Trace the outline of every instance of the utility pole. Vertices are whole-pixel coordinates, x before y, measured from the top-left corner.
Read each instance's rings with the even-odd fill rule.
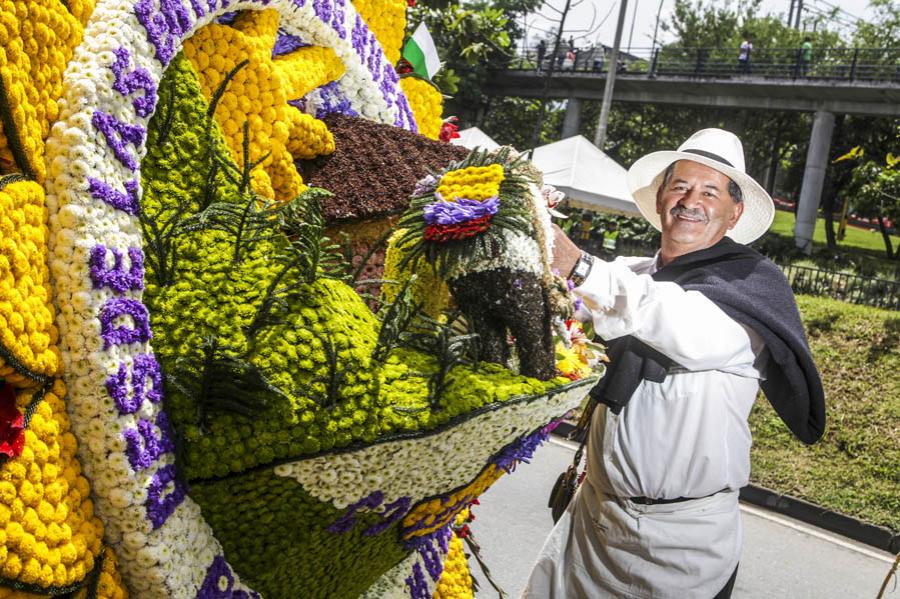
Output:
[[[632,15],[632,21],[629,34],[628,47],[628,51],[631,52],[633,36],[634,28],[635,26],[636,14],[639,4],[639,0],[635,0],[634,9]]]
[[[796,0],[790,0],[790,7],[788,16],[787,21],[787,26],[792,28],[794,17],[794,12]]]
[[[795,18],[795,23],[794,28],[799,30],[801,26],[801,17],[803,9],[803,0],[797,0],[797,8]]]
[[[604,145],[607,131],[607,126],[618,64],[618,57],[624,21],[627,10],[627,0],[621,0],[620,8],[612,52],[608,62],[607,73],[601,111],[596,132],[594,139],[594,145],[602,150]]]

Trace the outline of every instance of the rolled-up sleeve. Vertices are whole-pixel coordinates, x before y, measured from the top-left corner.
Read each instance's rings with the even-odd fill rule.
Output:
[[[590,273],[582,285],[573,289],[590,311],[595,330],[602,338],[610,340],[626,335],[632,335],[689,370],[710,370],[754,363],[755,355],[749,331],[732,319],[710,300],[698,292],[684,290],[675,283],[655,281],[650,275],[634,273],[626,261],[618,260],[614,262],[595,260]]]

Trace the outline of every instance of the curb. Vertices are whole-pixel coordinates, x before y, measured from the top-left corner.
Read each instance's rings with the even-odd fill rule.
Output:
[[[896,533],[887,528],[870,524],[853,517],[842,514],[789,495],[780,494],[770,489],[751,484],[740,490],[740,499],[752,504],[826,530],[895,555],[900,553],[900,533]],[[576,427],[568,422],[561,422],[551,434],[565,439]]]

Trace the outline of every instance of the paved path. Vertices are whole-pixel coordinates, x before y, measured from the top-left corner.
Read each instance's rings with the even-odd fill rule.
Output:
[[[894,559],[890,554],[747,504],[742,504],[745,538],[742,558],[733,599],[874,599]],[[472,527],[483,552],[483,556],[494,577],[511,598],[518,597],[533,562],[553,523],[545,503],[556,477],[571,461],[574,447],[553,439],[539,450],[530,465],[520,465],[515,474],[505,476],[482,496],[481,505],[475,508],[476,519]],[[483,584],[478,599],[495,598],[496,594],[474,565],[474,575]],[[900,599],[900,585],[889,584],[885,599]]]

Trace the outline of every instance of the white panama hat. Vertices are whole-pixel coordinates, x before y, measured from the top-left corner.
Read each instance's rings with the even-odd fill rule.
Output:
[[[627,185],[641,213],[657,230],[661,230],[660,216],[656,213],[656,197],[667,167],[678,160],[690,160],[712,168],[726,175],[740,187],[743,196],[744,210],[737,224],[725,234],[738,243],[747,244],[757,239],[769,229],[774,218],[775,210],[771,197],[753,178],[746,174],[743,148],[740,140],[735,134],[718,128],[708,128],[696,132],[675,151],[660,151],[649,154],[637,160],[627,172]]]

